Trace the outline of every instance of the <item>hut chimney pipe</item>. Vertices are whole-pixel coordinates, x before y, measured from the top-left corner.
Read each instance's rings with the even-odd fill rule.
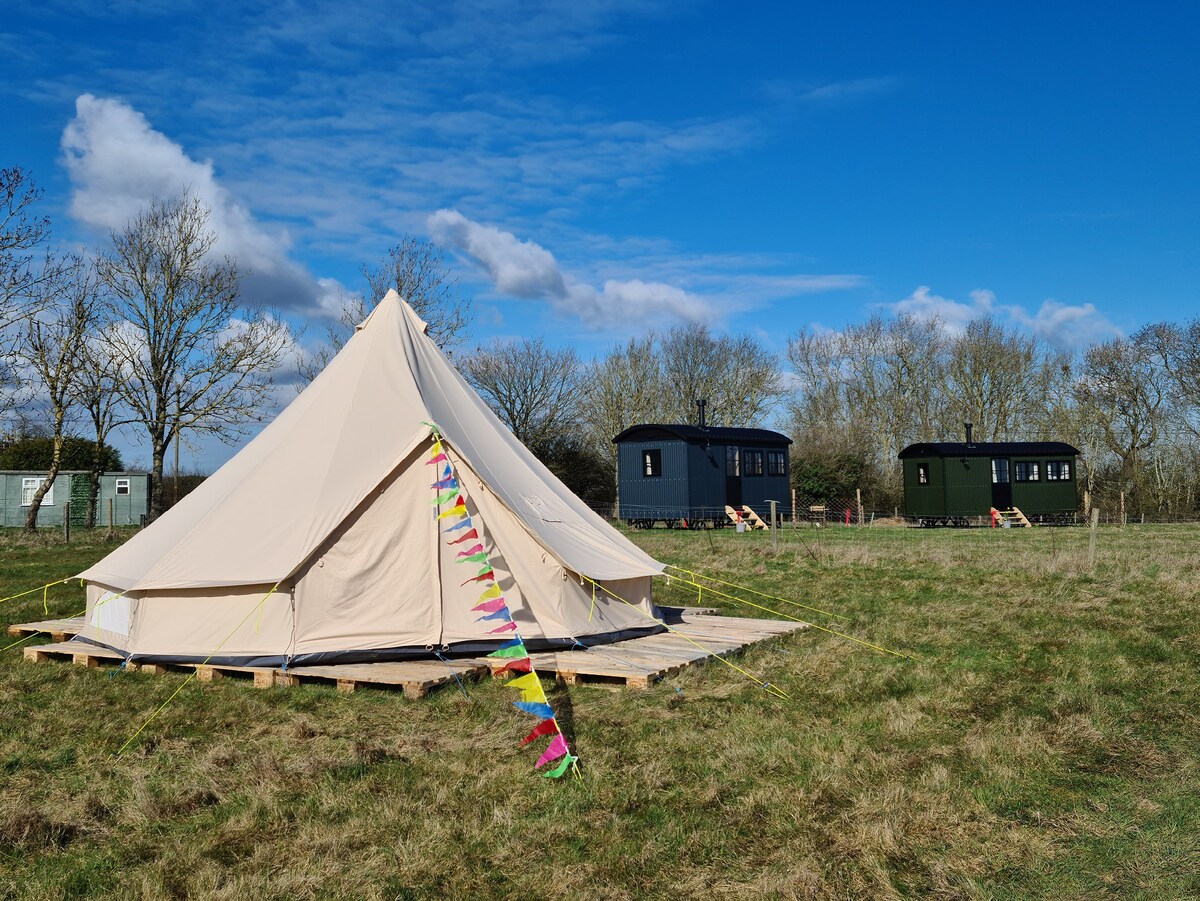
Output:
[[[697,399],[696,402],[698,409],[698,426],[702,429],[706,428],[706,412],[707,398]]]
[[[973,427],[971,422],[965,422],[965,431],[966,443],[968,446],[972,445],[972,435]]]

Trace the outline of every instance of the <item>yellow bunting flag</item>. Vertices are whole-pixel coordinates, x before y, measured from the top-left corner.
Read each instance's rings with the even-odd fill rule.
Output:
[[[539,678],[536,673],[532,672],[507,682],[507,687],[520,689],[523,701],[534,703],[546,703],[546,697]]]

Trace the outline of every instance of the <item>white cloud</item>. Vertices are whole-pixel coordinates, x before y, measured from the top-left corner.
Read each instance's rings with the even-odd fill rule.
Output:
[[[710,321],[717,317],[717,307],[712,301],[668,284],[637,279],[622,280],[610,279],[599,289],[564,274],[553,254],[531,241],[521,241],[511,233],[470,220],[455,210],[442,209],[429,216],[427,226],[433,239],[466,256],[482,269],[497,290],[515,297],[546,300],[557,313],[576,317],[595,328],[663,320]]]
[[[209,227],[216,235],[214,254],[234,257],[246,274],[242,290],[247,299],[266,305],[302,312],[321,312],[320,297],[329,291],[288,256],[290,243],[285,232],[266,229],[216,179],[212,161],[197,162],[187,155],[182,147],[151,127],[145,116],[121,101],[84,94],[76,99],[76,114],[64,130],[61,142],[64,162],[73,186],[70,215],[82,224],[100,231],[119,229],[155,199],[171,199],[190,191],[210,209]]]
[[[919,286],[912,294],[902,300],[888,306],[896,315],[908,315],[924,321],[937,319],[948,334],[961,335],[970,321],[988,316],[1007,321],[1029,331],[1060,349],[1081,348],[1119,335],[1120,331],[1092,304],[1066,305],[1052,299],[1045,300],[1034,314],[1017,305],[998,305],[993,292],[983,289],[972,290],[966,303],[932,294],[928,286]]]

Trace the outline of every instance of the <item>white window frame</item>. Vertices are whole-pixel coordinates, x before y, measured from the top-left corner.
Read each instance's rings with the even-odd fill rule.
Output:
[[[128,496],[131,492],[131,480],[128,478],[115,478],[114,496]]]
[[[45,476],[40,477],[22,477],[22,494],[20,507],[31,507],[33,498],[41,484],[45,481]],[[52,483],[42,499],[40,507],[54,506],[54,484]]]

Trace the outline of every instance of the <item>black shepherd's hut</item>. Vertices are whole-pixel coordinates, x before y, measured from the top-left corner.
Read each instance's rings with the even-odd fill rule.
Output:
[[[777,432],[763,429],[671,424],[641,424],[628,428],[613,438],[618,450],[619,517],[634,527],[650,527],[656,522],[698,528],[729,524],[725,511],[726,505],[738,510],[745,504],[765,520],[769,517],[769,501],[776,500],[778,514],[791,515],[788,448],[792,440]]]

